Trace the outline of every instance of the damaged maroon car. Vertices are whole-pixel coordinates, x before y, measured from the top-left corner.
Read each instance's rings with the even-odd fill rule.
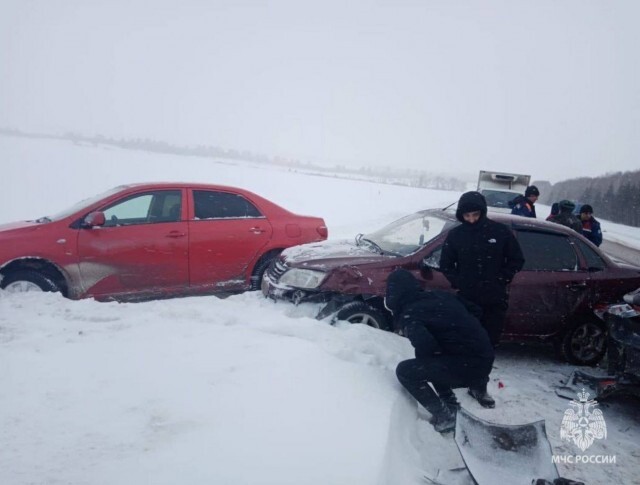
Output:
[[[264,271],[283,249],[301,244],[325,240],[328,234],[323,218],[296,215],[253,193],[239,188],[203,184],[158,183],[121,186],[82,202],[59,214],[34,220],[0,225],[0,287],[8,291],[58,291],[71,298],[94,297],[98,299],[131,300],[258,289]]]
[[[594,364],[602,358],[606,349],[606,329],[592,311],[596,306],[617,301],[626,293],[640,286],[640,268],[617,264],[579,234],[561,225],[533,219],[494,213],[491,218],[509,226],[519,241],[526,259],[524,269],[516,275],[510,287],[510,303],[503,339],[553,341],[565,359],[577,364]],[[449,230],[459,224],[453,211],[434,209],[411,214],[371,234],[357,236],[354,241],[328,241],[291,248],[283,252],[266,271],[262,284],[262,291],[266,296],[298,302],[325,302],[318,316],[366,324],[386,330],[392,330],[392,318],[383,303],[387,277],[396,268],[404,268],[412,272],[421,282],[425,288],[451,290],[449,283],[439,269],[441,248]]]

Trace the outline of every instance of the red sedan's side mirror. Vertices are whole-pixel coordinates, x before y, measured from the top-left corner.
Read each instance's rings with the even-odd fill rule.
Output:
[[[103,226],[106,221],[105,217],[104,212],[91,212],[84,218],[82,226],[85,228],[92,228],[98,226]]]

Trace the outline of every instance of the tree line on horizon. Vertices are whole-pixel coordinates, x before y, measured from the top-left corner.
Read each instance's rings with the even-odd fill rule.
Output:
[[[593,208],[595,217],[635,227],[640,227],[640,170],[623,172],[610,173],[597,177],[581,177],[552,184],[545,182],[538,182],[541,193],[540,202],[550,205],[564,199],[575,201],[579,204],[590,204]]]
[[[73,132],[68,132],[62,135],[56,135],[26,132],[13,128],[0,128],[0,134],[29,138],[56,139],[68,140],[75,143],[89,143],[95,145],[107,145],[132,150],[139,150],[157,153],[227,159],[288,167],[289,170],[309,172],[327,176],[339,176],[336,174],[345,174],[350,178],[394,185],[398,185],[439,190],[454,190],[461,191],[465,190],[467,183],[455,177],[442,174],[437,174],[415,169],[401,169],[390,166],[384,167],[351,167],[341,164],[330,166],[315,164],[306,161],[276,156],[272,157],[245,150],[227,149],[216,146],[206,145],[186,146],[173,144],[163,141],[146,138],[115,138],[102,135],[89,136]]]
[[[104,144],[128,149],[187,156],[218,157],[222,158],[283,166],[295,171],[316,172],[320,175],[331,176],[346,175],[350,178],[388,184],[440,190],[466,191],[468,183],[455,177],[413,169],[360,167],[356,168],[343,165],[326,166],[280,157],[273,157],[244,150],[226,149],[211,145],[183,146],[146,138],[121,139],[106,137],[102,135],[88,136],[72,132],[61,135],[53,135],[25,132],[12,128],[0,128],[0,134],[30,138],[61,139],[79,143]],[[596,177],[581,177],[552,184],[547,181],[538,181],[534,182],[541,192],[540,202],[549,205],[564,199],[574,200],[579,204],[589,204],[593,206],[595,217],[640,228],[640,170],[635,171],[611,173]]]

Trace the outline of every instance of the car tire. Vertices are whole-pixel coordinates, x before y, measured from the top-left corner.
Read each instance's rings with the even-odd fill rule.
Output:
[[[559,349],[562,357],[567,361],[573,364],[589,366],[596,365],[603,357],[607,349],[607,333],[606,328],[600,321],[594,320],[586,320],[578,323],[569,328],[560,340]]]
[[[355,301],[345,304],[337,313],[335,319],[347,321],[350,323],[365,324],[369,326],[383,330],[390,330],[390,321],[384,313],[362,301]]]
[[[260,290],[263,276],[267,269],[273,261],[277,258],[281,251],[274,251],[264,254],[255,266],[250,279],[250,286],[249,290],[252,291]]]
[[[61,291],[60,287],[49,276],[34,270],[22,270],[10,273],[3,278],[1,284],[2,289],[10,293],[19,293],[32,291],[53,292],[57,292]]]

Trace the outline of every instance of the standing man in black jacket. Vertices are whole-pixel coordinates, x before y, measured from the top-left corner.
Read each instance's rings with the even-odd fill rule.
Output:
[[[467,192],[460,197],[455,217],[463,223],[449,232],[446,239],[441,253],[440,268],[453,287],[463,297],[478,305],[482,310],[481,322],[489,336],[491,342],[495,347],[499,342],[504,326],[508,304],[508,285],[516,273],[523,268],[524,259],[519,243],[511,231],[506,225],[493,221],[487,217],[487,206],[483,195],[477,192]],[[495,406],[495,401],[487,392],[488,375],[486,380],[476,382],[469,388],[469,392],[482,406],[491,408]]]
[[[401,362],[396,369],[398,379],[414,398],[432,414],[431,423],[437,431],[443,433],[455,429],[455,414],[459,406],[452,388],[467,387],[475,381],[488,379],[494,357],[494,350],[485,331],[478,320],[470,311],[480,312],[478,308],[451,293],[437,290],[423,291],[417,279],[408,270],[398,269],[391,274],[387,281],[385,304],[394,315],[396,324],[410,340],[415,349],[415,358]],[[436,392],[430,387],[431,382]]]

